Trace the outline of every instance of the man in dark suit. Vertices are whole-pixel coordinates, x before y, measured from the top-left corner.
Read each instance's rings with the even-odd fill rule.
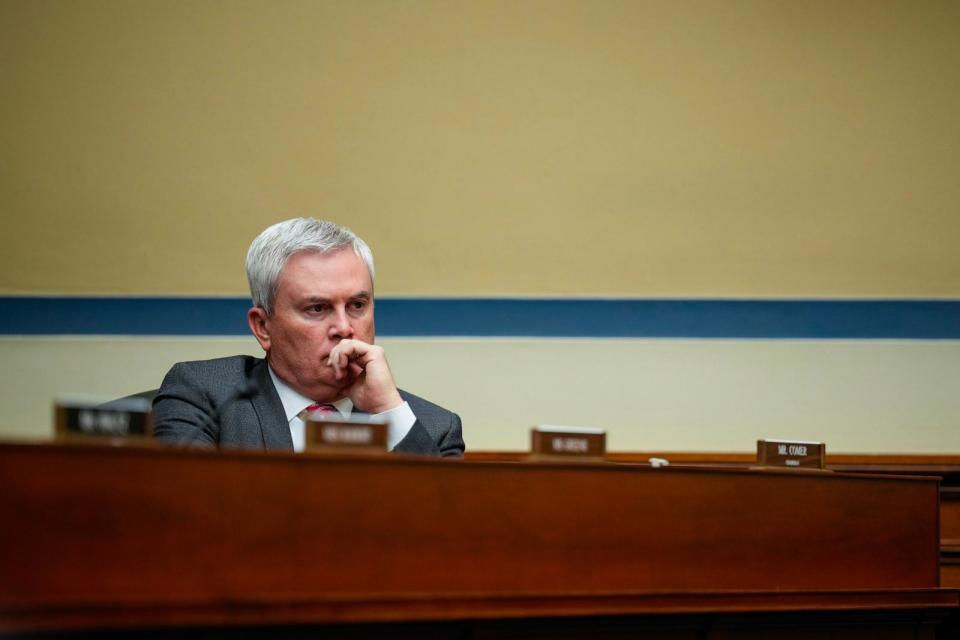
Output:
[[[244,356],[177,364],[168,373],[154,401],[154,433],[159,440],[174,443],[232,447],[303,450],[305,411],[373,414],[387,421],[389,447],[399,452],[461,457],[464,449],[460,419],[456,414],[396,387],[383,349],[374,343],[373,257],[367,244],[348,229],[329,222],[300,217],[270,226],[254,240],[247,254],[246,269],[254,305],[247,313],[250,329],[266,353],[265,360]]]

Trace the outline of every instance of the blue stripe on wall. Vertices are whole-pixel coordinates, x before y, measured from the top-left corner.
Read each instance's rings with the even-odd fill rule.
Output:
[[[459,336],[691,338],[960,339],[960,300],[768,300],[674,299],[525,299],[503,298],[378,298],[377,303],[377,329],[380,336]],[[0,335],[249,335],[245,317],[250,302],[245,298],[99,297],[11,297],[0,297]]]

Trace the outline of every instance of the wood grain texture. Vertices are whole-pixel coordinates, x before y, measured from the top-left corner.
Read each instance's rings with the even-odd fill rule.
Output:
[[[941,543],[945,546],[960,548],[960,494],[956,491],[944,491],[941,496]]]
[[[847,467],[884,469],[889,468],[901,468],[906,471],[911,470],[939,470],[951,472],[960,472],[960,455],[898,454],[838,454],[828,452],[826,458],[828,466],[835,468]],[[754,464],[757,458],[756,452],[664,451],[617,451],[607,453],[608,459],[613,462],[636,463],[645,463],[652,457],[663,458],[678,463],[733,464],[737,465]],[[467,460],[488,461],[519,461],[528,453],[519,451],[467,451],[465,455]]]
[[[653,469],[630,465],[485,463],[395,457],[379,458],[76,446],[0,445],[0,576],[0,629],[179,622],[195,624],[443,619],[666,612],[957,607],[957,592],[938,590],[937,481],[925,478],[727,469]]]

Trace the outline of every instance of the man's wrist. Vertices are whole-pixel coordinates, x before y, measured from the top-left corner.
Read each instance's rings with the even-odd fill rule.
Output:
[[[370,409],[370,413],[376,414],[380,414],[394,410],[403,405],[404,401],[396,390],[393,395]]]
[[[412,410],[407,402],[403,401],[400,405],[394,408],[384,412],[375,414],[374,417],[384,419],[388,426],[388,449],[393,450],[396,445],[406,436],[416,421],[416,417]]]

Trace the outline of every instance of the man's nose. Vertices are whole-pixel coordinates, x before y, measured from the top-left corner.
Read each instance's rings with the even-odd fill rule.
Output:
[[[346,339],[353,337],[353,329],[349,317],[346,312],[345,308],[338,308],[335,312],[331,320],[329,331],[329,337],[334,338]]]

